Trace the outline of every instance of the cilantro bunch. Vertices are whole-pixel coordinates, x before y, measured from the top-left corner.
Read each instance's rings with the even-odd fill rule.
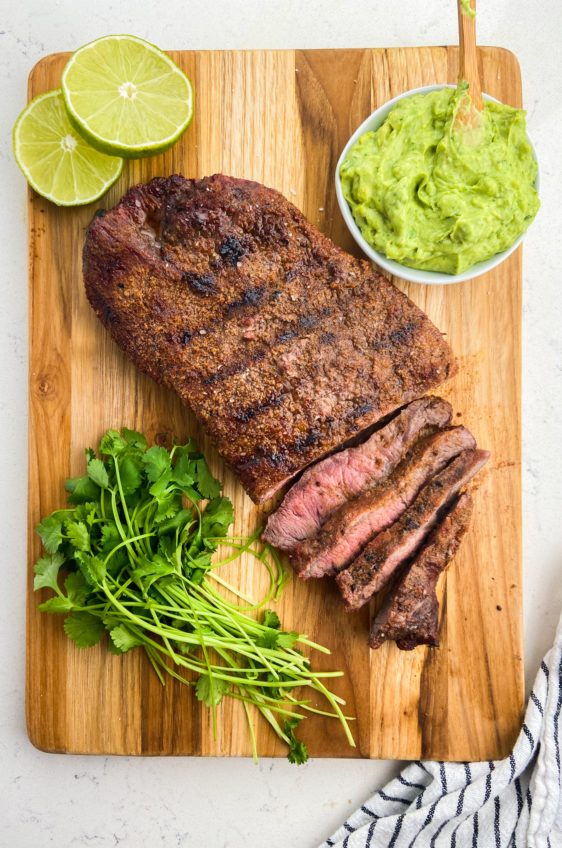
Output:
[[[102,437],[97,455],[91,448],[86,450],[87,474],[66,481],[69,508],[57,510],[36,527],[47,553],[36,563],[34,589],[51,588],[55,594],[39,606],[41,611],[65,614],[64,632],[79,647],[93,646],[108,632],[110,651],[120,654],[141,646],[163,684],[167,674],[195,688],[196,697],[211,708],[216,729],[216,709],[225,695],[242,701],[246,712],[255,760],[257,755],[250,705],[257,709],[289,747],[288,760],[302,764],[308,757],[304,744],[295,737],[294,728],[308,712],[339,717],[350,743],[355,745],[340,704],[344,702],[327,688],[322,679],[341,676],[341,672],[312,673],[309,659],[296,647],[297,643],[330,653],[301,634],[283,631],[277,614],[265,605],[278,597],[288,576],[273,548],[258,543],[259,530],[247,540],[226,536],[234,517],[231,501],[221,495],[221,484],[212,476],[193,439],[169,450],[157,444],[149,448],[143,434],[123,428],[120,433],[111,429]],[[267,596],[256,603],[247,600],[217,573],[218,568],[245,553],[250,552],[269,572],[270,584]],[[323,695],[331,709],[320,710],[294,692],[299,687],[308,687]],[[219,545],[228,545],[233,554],[221,561],[212,562]]]

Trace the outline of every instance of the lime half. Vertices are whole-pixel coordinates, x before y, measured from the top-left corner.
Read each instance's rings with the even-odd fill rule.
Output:
[[[41,195],[58,205],[67,206],[87,204],[101,197],[120,175],[123,167],[123,159],[105,155],[94,149],[76,132],[69,121],[61,91],[57,89],[39,96],[31,101],[16,121],[13,132],[14,155],[18,164],[32,188]]]
[[[128,35],[111,35],[96,40],[76,50],[63,71],[61,86],[70,119],[89,142],[104,153],[132,158],[154,155],[172,146],[189,124],[193,111],[192,87],[188,78],[164,52],[144,40]]]

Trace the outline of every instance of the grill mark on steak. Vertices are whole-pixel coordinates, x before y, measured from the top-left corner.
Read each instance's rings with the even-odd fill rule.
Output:
[[[237,374],[242,373],[248,369],[250,363],[260,362],[265,359],[267,351],[262,347],[258,347],[247,353],[242,359],[236,360],[218,370],[213,372],[203,380],[203,385],[212,385],[213,383],[223,381]]]
[[[243,290],[237,299],[230,301],[222,301],[216,315],[214,315],[207,321],[199,324],[194,332],[207,335],[214,331],[218,332],[222,323],[235,314],[239,317],[244,310],[250,315],[255,313],[255,309],[252,313],[247,307],[258,306],[265,294],[263,287],[256,287]],[[188,284],[196,294],[207,296],[215,295],[216,301],[221,301],[219,290],[216,284],[216,277],[212,274],[199,274],[189,271],[182,274],[181,281]]]
[[[417,328],[417,324],[411,322],[393,331],[389,334],[388,341],[394,345],[407,343],[413,333]]]
[[[347,439],[444,381],[456,369],[451,351],[438,331],[418,308],[367,263],[347,255],[309,224],[301,213],[278,193],[258,184],[219,175],[198,181],[175,176],[132,187],[115,208],[94,219],[87,230],[83,256],[86,292],[92,306],[117,343],[143,372],[177,392],[189,406],[254,500],[262,504],[303,468],[337,448]],[[273,397],[282,399],[278,406],[270,405]]]
[[[288,330],[284,332],[276,339],[277,343],[282,344],[286,343],[286,342],[291,340],[299,335],[298,329],[291,329],[293,330]]]
[[[475,450],[462,452],[444,471],[424,488],[413,503],[397,522],[374,538],[348,568],[337,575],[336,580],[347,610],[357,610],[372,598],[374,594],[384,587],[398,567],[414,554],[430,532],[439,522],[443,513],[463,487],[489,459],[489,451]]]
[[[240,242],[236,236],[228,236],[218,247],[217,251],[225,263],[234,266],[246,255],[246,247]]]
[[[403,456],[410,448],[422,429],[427,426],[443,427],[451,422],[452,409],[448,401],[429,396],[410,403],[392,420],[372,435],[361,445],[341,451],[317,463],[305,471],[299,480],[290,488],[278,509],[269,517],[262,538],[280,549],[290,550],[298,543],[315,535],[323,524],[344,504],[390,474]]]
[[[412,503],[424,485],[443,469],[451,459],[463,451],[475,448],[475,438],[463,426],[440,431],[416,443],[411,455],[406,456],[387,480],[341,507],[324,525],[315,536],[297,545],[292,553],[291,564],[302,579],[336,574],[352,562],[375,535],[393,523]],[[418,530],[414,515],[406,513],[403,523],[406,530]]]
[[[225,318],[237,311],[246,307],[250,307],[258,305],[265,295],[265,289],[261,286],[249,287],[244,290],[238,298],[227,303],[225,305],[223,309],[223,317]]]
[[[348,421],[353,422],[351,429],[357,429],[355,425],[355,421],[369,413],[372,409],[372,404],[360,404],[350,409],[346,416]]]
[[[280,405],[291,393],[286,391],[278,393],[277,397],[271,394],[258,404],[233,411],[233,419],[244,423],[267,411]],[[345,415],[345,420],[350,423],[349,434],[356,432],[359,428],[355,422],[369,414],[373,409],[373,403],[358,403],[347,411]],[[277,343],[285,345],[288,341],[301,337],[299,329],[292,329],[284,332],[273,341],[272,351]],[[254,361],[252,352],[248,351],[247,356],[240,361],[239,366],[235,371],[228,369],[224,372],[225,377],[247,370],[249,362]],[[298,451],[305,447],[315,444],[316,434],[303,438],[298,438],[289,446]],[[307,322],[308,329],[317,324],[321,316],[311,316],[301,320]],[[396,333],[392,333],[378,343],[378,347],[387,347],[389,342],[395,343],[393,337]],[[205,383],[208,385],[214,381],[212,375],[206,378]],[[407,337],[410,330],[406,330],[402,338],[403,342]],[[322,314],[326,315],[331,313],[332,309],[325,309]],[[331,417],[330,423],[335,419]],[[260,355],[260,361],[264,357]],[[263,457],[268,456],[264,452]]]
[[[286,398],[286,394],[276,395],[278,396],[273,395],[264,402],[254,407],[247,407],[240,410],[233,409],[232,416],[237,422],[246,423],[256,416],[278,407],[283,403]]]
[[[205,296],[211,296],[217,291],[216,280],[214,275],[210,273],[197,274],[196,272],[188,271],[182,274],[181,280],[189,286],[197,294]]]
[[[241,312],[242,308],[259,305],[266,293],[262,287],[246,289],[238,299],[222,304],[220,314],[209,321],[198,325],[195,330],[183,332],[182,339],[185,335],[187,342],[195,335],[220,335],[220,327],[232,314],[237,313],[240,326],[244,326],[252,320],[252,316],[259,314],[257,310]],[[305,316],[299,318],[298,325],[287,329],[279,335],[273,338],[267,338],[268,346],[271,350],[278,345],[285,345],[289,341],[303,336],[302,330],[315,326],[334,311],[332,307],[325,307],[318,314]],[[242,358],[237,360],[236,367],[230,365],[221,372],[212,370],[204,379],[207,384],[245,370],[247,357],[255,355],[247,346],[241,348]],[[333,344],[336,336],[332,333],[321,333],[320,344]],[[182,275],[182,282],[189,282],[188,278],[194,277],[193,272],[187,272]],[[199,294],[213,294],[210,288],[204,292],[201,283]],[[122,287],[121,282],[116,285]]]
[[[472,495],[465,491],[440,525],[434,530],[427,542],[387,597],[372,626],[369,642],[371,648],[376,649],[387,640],[394,640],[400,650],[411,650],[422,644],[437,647],[438,619],[439,606],[435,589],[439,576],[453,558],[468,527],[473,507]]]

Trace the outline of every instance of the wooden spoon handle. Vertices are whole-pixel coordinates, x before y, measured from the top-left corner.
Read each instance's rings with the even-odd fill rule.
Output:
[[[483,107],[481,87],[477,63],[475,18],[467,14],[463,9],[462,0],[457,0],[459,29],[459,80],[464,79],[469,83],[469,91],[474,107],[481,112]],[[469,0],[471,8],[476,12],[476,0]]]

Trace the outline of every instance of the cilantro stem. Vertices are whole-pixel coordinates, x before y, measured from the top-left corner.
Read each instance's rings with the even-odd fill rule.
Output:
[[[226,558],[219,561],[213,565],[213,569],[216,569],[233,561],[239,557],[241,553],[243,553],[249,549],[253,543],[258,537],[262,529],[260,528],[241,545],[237,545],[234,540],[228,542],[215,538],[212,539],[213,542],[218,542],[223,545],[228,544],[236,549],[236,553]]]
[[[257,747],[253,722],[250,713],[247,701],[243,698],[243,704],[247,719],[249,730],[252,749],[252,753],[254,762],[256,765],[258,762]],[[233,696],[236,697],[236,693],[233,693]]]
[[[127,538],[118,544],[109,552],[104,561],[104,563],[107,567],[107,564],[113,555],[119,550],[124,547],[125,547],[129,550],[130,543],[144,538],[148,538],[153,536],[156,534],[153,532],[151,533],[146,533],[132,536],[131,538]]]
[[[106,581],[103,581],[102,588],[117,610],[121,612],[130,622],[163,638],[167,636],[176,641],[201,646],[201,642],[193,635],[161,623],[154,625],[147,620],[135,615],[125,606],[119,600],[110,590]],[[236,645],[236,651],[247,658],[252,658],[254,654],[252,648],[248,648],[244,645]],[[220,639],[214,637],[206,639],[207,647],[216,647],[222,644]],[[272,683],[262,681],[260,685],[282,686],[286,685],[283,681]],[[322,676],[340,676],[341,673],[321,672]],[[276,652],[264,649],[266,653],[276,656]],[[179,655],[176,662],[181,663],[183,658]]]
[[[104,522],[106,521],[105,503],[105,499],[106,489],[102,488],[100,494],[100,509],[101,517]]]
[[[216,738],[216,709],[214,685],[213,675],[207,651],[204,634],[199,624],[195,608],[186,592],[186,598],[189,604],[195,620],[196,630],[204,657],[209,678],[210,694],[212,716],[213,738]]]
[[[144,648],[145,652],[148,657],[150,662],[162,685],[165,685],[165,679],[159,666],[160,664],[160,658],[156,651],[151,647],[145,644]],[[166,670],[171,671],[170,668]]]
[[[122,510],[128,527],[132,537],[135,535],[133,530],[125,497],[122,486],[118,459],[116,455],[114,455],[114,467],[117,485],[120,497]]]
[[[327,648],[296,632],[282,630],[278,616],[267,605],[277,600],[291,573],[275,549],[259,541],[261,527],[248,537],[226,536],[233,519],[232,503],[220,494],[220,488],[191,439],[185,446],[175,445],[170,452],[158,445],[147,449],[143,435],[124,429],[120,433],[110,429],[102,438],[99,451],[104,460],[87,450],[87,476],[66,482],[72,508],[57,510],[37,528],[50,554],[36,563],[37,588],[50,587],[56,595],[42,606],[46,611],[70,613],[64,629],[80,648],[97,643],[104,630],[109,630],[114,653],[142,647],[162,685],[170,677],[187,686],[195,686],[195,696],[211,707],[213,734],[217,733],[217,707],[225,695],[241,702],[248,724],[252,753],[258,761],[252,705],[290,749],[289,757],[294,763],[306,760],[306,748],[294,736],[293,727],[309,713],[338,718],[351,745],[355,744],[342,708],[346,701],[328,688],[330,679],[342,676],[340,671],[314,671],[300,648],[329,653]],[[242,555],[258,561],[267,573],[268,586],[256,601],[220,574],[221,567],[237,562]],[[62,589],[56,576],[62,566],[69,571]],[[325,708],[315,705],[318,695],[325,701]]]
[[[115,490],[111,488],[110,493],[112,510],[115,523],[122,540],[127,541],[127,535],[125,531],[121,522],[117,505],[117,496]]]
[[[169,655],[177,665],[178,661],[178,657],[172,646],[169,639],[167,635],[163,633],[162,635],[162,639],[167,649]],[[160,630],[161,625],[155,610],[152,607],[150,611],[153,619],[153,620]]]

